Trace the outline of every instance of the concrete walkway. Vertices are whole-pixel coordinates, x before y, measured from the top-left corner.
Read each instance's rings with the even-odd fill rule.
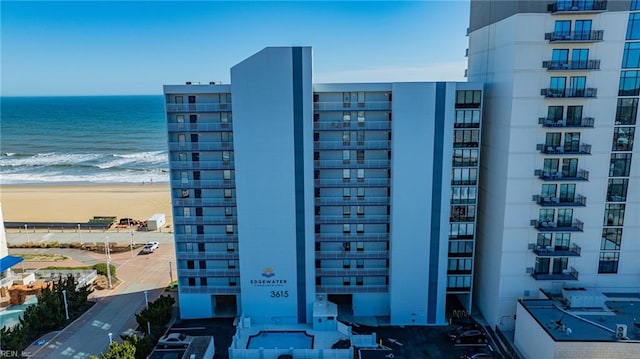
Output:
[[[161,233],[144,233],[137,242],[145,242],[153,239],[161,243],[159,249],[148,255],[134,254],[133,259],[130,252],[111,254],[112,263],[117,266],[117,275],[121,283],[111,290],[96,291],[90,297],[97,301],[94,306],[62,331],[45,335],[42,339],[46,340],[46,344],[41,346],[31,345],[25,349],[25,354],[32,358],[71,358],[76,359],[87,358],[91,355],[98,355],[107,350],[109,342],[108,333],[112,333],[113,340],[121,341],[119,334],[128,330],[136,328],[135,316],[145,305],[144,290],[148,291],[149,302],[155,300],[170,282],[169,262],[172,261],[173,278],[176,279],[175,266],[175,255],[172,235]],[[104,254],[68,249],[43,249],[42,253],[52,253],[63,254],[85,264],[91,264],[104,261]],[[77,234],[69,233],[54,234],[57,242],[77,241]],[[124,242],[131,240],[129,233],[109,233],[110,241],[112,236]],[[24,233],[7,234],[9,246],[13,244],[17,236],[26,239]],[[86,233],[86,241],[93,239],[104,238],[104,233]],[[24,252],[26,249],[12,249],[13,252]]]

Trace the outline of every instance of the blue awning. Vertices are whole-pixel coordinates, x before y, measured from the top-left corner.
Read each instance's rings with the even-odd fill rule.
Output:
[[[3,272],[17,264],[23,261],[23,257],[13,256],[6,256],[0,259],[0,272]]]

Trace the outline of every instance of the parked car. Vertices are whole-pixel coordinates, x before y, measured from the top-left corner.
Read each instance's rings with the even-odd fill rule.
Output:
[[[476,353],[466,353],[461,356],[460,355],[460,359],[493,359],[496,357],[492,354],[487,352],[478,352]]]
[[[449,333],[449,337],[451,341],[457,344],[485,344],[489,342],[484,332],[478,329],[461,329]]]
[[[186,335],[182,333],[172,333],[164,336],[159,339],[158,345],[165,348],[172,347],[188,347],[191,342],[192,342],[193,338],[192,336]]]
[[[151,253],[155,251],[159,246],[159,242],[147,242],[144,246],[142,250],[143,253]]]

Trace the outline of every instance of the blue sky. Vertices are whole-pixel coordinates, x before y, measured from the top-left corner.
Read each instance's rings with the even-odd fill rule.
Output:
[[[229,68],[267,46],[309,45],[314,49],[314,82],[351,82],[464,80],[466,37],[469,13],[469,0],[419,1],[356,1],[352,2],[308,1],[277,2],[273,1],[228,1],[173,2],[169,1],[111,2],[46,2],[4,1],[0,2],[1,29],[1,90],[3,96],[134,94],[161,94],[163,84],[179,84],[188,81],[199,82],[219,81],[229,83]]]

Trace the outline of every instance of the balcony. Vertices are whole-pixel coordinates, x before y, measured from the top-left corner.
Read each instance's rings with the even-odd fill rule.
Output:
[[[589,172],[585,170],[581,169],[572,172],[558,171],[555,172],[551,171],[547,171],[540,169],[534,171],[534,175],[545,181],[589,181]]]
[[[230,112],[232,107],[232,103],[184,103],[180,104],[166,104],[166,109],[168,113],[193,112]]]
[[[173,200],[173,206],[190,207],[206,207],[210,206],[212,207],[221,206],[228,207],[232,206],[236,206],[235,198],[224,198],[221,197],[217,198],[182,198]]]
[[[381,197],[359,196],[361,197],[353,196],[346,197],[344,196],[324,196],[320,197],[315,197],[315,205],[361,205],[359,204],[367,205],[389,205],[389,197]]]
[[[596,13],[605,12],[607,9],[607,1],[576,0],[561,0],[547,5],[547,10],[554,14],[563,14],[578,13],[582,14],[589,13]]]
[[[228,132],[232,130],[232,126],[231,123],[223,123],[217,122],[219,123],[171,123],[167,124],[167,128],[169,133],[176,132]]]
[[[319,268],[315,270],[317,275],[332,277],[340,277],[363,276],[387,276],[389,272],[388,268]]]
[[[535,254],[539,256],[550,257],[573,257],[581,255],[581,247],[575,244],[571,244],[569,247],[551,246],[546,246],[530,244],[530,247],[533,247],[532,250]]]
[[[388,292],[388,285],[331,285],[333,286],[328,285],[326,286],[316,286],[316,293],[336,294],[349,293],[379,293]]]
[[[538,231],[545,232],[582,232],[584,225],[582,221],[575,219],[571,222],[567,221],[547,221],[540,221],[535,219],[531,221],[531,225],[535,227]]]
[[[216,189],[231,188],[235,188],[235,184],[233,180],[224,180],[221,179],[217,180],[188,180],[188,183],[181,180],[171,180],[172,188],[191,189]]]
[[[215,141],[207,142],[185,142],[169,141],[169,151],[196,151],[219,150],[232,150],[233,146],[232,142]]]
[[[532,200],[542,207],[581,207],[586,206],[586,197],[578,194],[571,199],[564,199],[560,197],[543,197],[539,195],[534,195]]]
[[[314,111],[381,111],[387,111],[391,110],[391,101],[368,101],[366,102],[313,102]]]
[[[236,260],[240,258],[238,252],[219,251],[217,252],[192,252],[182,251],[176,250],[176,259],[193,260]]]
[[[237,224],[237,216],[228,216],[220,215],[218,216],[204,216],[182,217],[174,217],[174,223],[180,225],[200,225],[231,224]]]
[[[543,127],[556,128],[594,128],[594,118],[590,117],[579,118],[573,119],[558,119],[543,117],[538,119],[538,123],[543,125]]]
[[[357,242],[355,241],[364,242],[387,242],[389,239],[389,234],[385,232],[381,231],[377,232],[368,231],[368,233],[316,233],[315,237],[317,242]]]
[[[314,130],[336,131],[349,130],[391,130],[391,121],[345,121],[339,122],[335,121],[331,122],[327,121],[315,121],[314,124]]]
[[[240,294],[240,286],[215,286],[197,287],[181,286],[180,293],[195,294]]]
[[[377,160],[314,160],[314,167],[317,169],[346,169],[350,168],[365,169],[369,168],[386,169],[390,167],[390,160],[386,159],[381,159]]]
[[[544,154],[565,155],[584,155],[591,154],[591,145],[582,143],[578,146],[571,146],[567,145],[561,146],[555,146],[547,144],[537,144],[537,150]]]
[[[354,217],[319,215],[315,216],[315,223],[318,224],[384,224],[389,222],[389,215],[365,215]]]
[[[549,71],[571,71],[594,70],[600,70],[600,60],[587,60],[585,61],[543,61],[542,67],[547,69]]]
[[[193,269],[179,268],[181,275],[185,276],[196,277],[196,276],[201,277],[209,276],[210,277],[239,277],[241,272],[237,269],[218,268],[200,269]]]
[[[206,243],[230,243],[237,242],[238,238],[237,234],[214,233],[214,234],[209,233],[205,235],[206,234],[184,234],[174,233],[175,241],[178,242],[191,242],[196,241]]]
[[[346,180],[341,178],[337,178],[315,179],[314,181],[316,187],[333,188],[339,188],[355,186],[360,187],[388,187],[390,184],[390,178],[369,178],[365,177],[364,179],[350,180]]]
[[[562,43],[570,43],[577,42],[575,43],[596,42],[603,41],[603,36],[604,30],[599,30],[595,31],[556,31],[548,33],[545,33],[545,39],[551,42]]]
[[[385,140],[377,140],[357,141],[353,141],[350,140],[346,141],[314,141],[314,149],[323,150],[344,150],[349,149],[356,150],[360,149],[381,150],[389,150],[391,147],[391,141]]]
[[[183,169],[188,170],[194,170],[233,169],[234,167],[234,161],[187,161],[171,160],[169,164],[171,170],[179,170]]]
[[[595,88],[542,88],[540,94],[546,98],[593,98],[597,97],[597,89]]]
[[[389,251],[372,251],[368,250],[356,251],[326,251],[315,251],[315,259],[389,259]]]
[[[568,268],[570,269],[566,269],[559,273],[540,273],[532,272],[531,275],[534,279],[539,280],[578,280],[578,272],[572,267]]]

